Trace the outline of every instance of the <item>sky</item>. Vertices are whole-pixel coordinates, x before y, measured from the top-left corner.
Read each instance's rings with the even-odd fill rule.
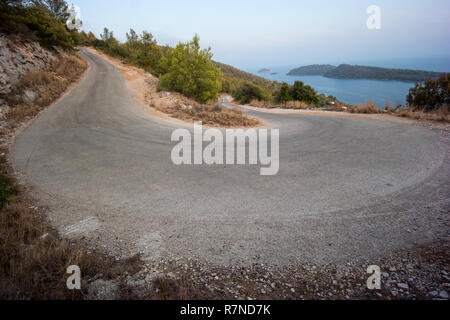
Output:
[[[120,41],[124,41],[126,33],[131,27],[139,33],[145,30],[151,32],[160,44],[175,45],[189,40],[197,33],[200,37],[202,47],[212,47],[214,59],[243,69],[285,66],[299,66],[311,64],[368,64],[389,67],[422,67],[437,71],[450,71],[450,0],[297,0],[208,0],[68,0],[69,4],[74,4],[80,8],[84,31],[93,31],[98,37],[104,27],[108,27]],[[381,10],[381,30],[370,30],[366,23],[369,17],[366,9],[371,5],[377,5]]]

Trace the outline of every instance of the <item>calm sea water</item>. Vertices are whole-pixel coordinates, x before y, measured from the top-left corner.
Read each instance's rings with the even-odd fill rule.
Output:
[[[355,104],[365,103],[369,99],[375,102],[378,107],[384,108],[386,101],[393,105],[397,103],[405,104],[408,93],[410,88],[414,87],[415,83],[411,82],[368,80],[338,79],[326,78],[322,76],[289,76],[285,75],[293,68],[289,68],[277,69],[275,68],[271,71],[280,73],[278,75],[274,75],[263,73],[258,73],[259,70],[245,70],[251,73],[268,79],[291,84],[299,80],[312,87],[320,93],[335,96],[337,99],[346,103]]]

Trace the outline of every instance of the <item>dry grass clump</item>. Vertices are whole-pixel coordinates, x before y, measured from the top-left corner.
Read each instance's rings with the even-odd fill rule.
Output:
[[[147,80],[150,89],[147,94],[148,99],[147,102],[149,105],[157,110],[167,114],[174,118],[186,121],[201,121],[205,125],[215,127],[250,127],[259,125],[260,123],[257,119],[249,117],[239,110],[222,107],[216,104],[200,104],[177,93],[172,92],[158,91],[153,90],[157,84]]]
[[[384,112],[381,109],[377,108],[374,102],[370,100],[367,100],[365,104],[352,107],[351,106],[348,110],[348,112],[356,114],[380,114]]]
[[[207,295],[193,285],[192,279],[185,275],[178,279],[170,279],[166,277],[159,277],[153,281],[153,290],[148,293],[147,299],[156,300],[190,300],[194,299],[196,300],[207,299],[209,295]]]
[[[35,72],[31,72],[22,77],[15,85],[11,93],[5,99],[10,107],[10,111],[8,115],[8,120],[12,126],[23,119],[32,117],[37,114],[45,107],[61,96],[71,83],[75,82],[87,68],[86,62],[78,56],[74,54],[62,53],[53,63],[49,70],[43,70]]]
[[[223,127],[249,127],[259,125],[259,121],[253,118],[248,117],[242,112],[238,110],[225,108],[217,106],[203,105],[185,106],[187,105],[178,104],[170,106],[164,106],[164,104],[158,104],[154,107],[160,111],[166,113],[175,118],[186,121],[202,121],[203,125]]]
[[[336,105],[332,105],[326,108],[328,109],[325,110],[329,111],[340,112],[347,112],[349,108],[348,107],[343,105],[335,104]]]
[[[48,228],[40,215],[25,200],[20,197],[20,193],[16,193],[15,197],[9,198],[0,210],[0,299],[81,299],[86,293],[87,282],[89,278],[101,272],[105,274],[114,260],[99,257],[92,254],[87,254],[87,250],[78,244],[74,244],[58,239],[56,233]],[[69,291],[66,286],[67,277],[66,270],[69,265],[78,265],[82,271],[82,291]]]
[[[260,108],[265,108],[272,109],[276,108],[289,109],[306,110],[312,107],[308,104],[301,101],[290,101],[285,104],[277,104],[273,102],[267,101],[252,100],[249,105]]]
[[[125,272],[136,273],[141,267],[142,261],[138,255],[125,260],[118,261],[102,252],[92,251],[80,242],[72,242],[60,239],[56,231],[49,226],[45,219],[43,210],[33,206],[32,202],[26,197],[26,193],[15,182],[13,178],[6,178],[11,170],[3,157],[0,157],[0,168],[0,300],[78,300],[86,298],[88,294],[89,281],[96,276],[106,280],[119,278]],[[72,265],[80,266],[81,272],[81,290],[69,290],[66,285],[67,279],[70,275],[66,273],[67,268]],[[129,289],[126,285],[122,285],[118,298],[127,298],[126,294]]]
[[[394,113],[396,115],[400,117],[418,120],[424,120],[441,122],[445,122],[450,123],[450,114],[448,105],[444,105],[439,108],[431,112],[426,112],[419,110],[415,110],[411,108]]]

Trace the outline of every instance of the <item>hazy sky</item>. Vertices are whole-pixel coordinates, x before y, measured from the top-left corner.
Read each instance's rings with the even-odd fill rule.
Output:
[[[425,61],[436,59],[442,61],[450,57],[450,0],[279,0],[275,1],[257,0],[182,0],[74,0],[68,1],[80,7],[83,29],[99,35],[105,26],[113,30],[118,40],[124,40],[126,32],[131,28],[139,32],[146,30],[151,31],[159,43],[173,45],[180,41],[190,40],[195,33],[200,35],[202,47],[211,46],[215,55],[213,59],[242,68],[252,68],[270,66],[302,65],[316,63],[362,63],[370,61],[396,61],[400,64],[404,60],[420,57]],[[366,12],[369,5],[378,5],[381,9],[381,30],[369,30],[366,25],[368,16]]]

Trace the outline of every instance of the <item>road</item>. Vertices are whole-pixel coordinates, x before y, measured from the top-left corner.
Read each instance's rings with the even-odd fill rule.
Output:
[[[103,59],[88,51],[82,52],[92,67],[77,87],[44,112],[16,138],[11,151],[12,163],[40,203],[49,208],[48,219],[64,236],[83,239],[118,256],[140,252],[148,259],[194,258],[206,263],[221,265],[262,263],[275,266],[285,266],[298,262],[325,263],[340,263],[359,257],[370,258],[388,251],[433,241],[447,235],[448,228],[444,223],[449,207],[450,156],[449,137],[441,132],[418,126],[371,120],[277,114],[249,111],[250,115],[260,118],[280,130],[280,173],[275,176],[260,176],[258,166],[174,166],[170,159],[172,147],[171,135],[177,125],[150,117],[134,99],[120,72]]]

